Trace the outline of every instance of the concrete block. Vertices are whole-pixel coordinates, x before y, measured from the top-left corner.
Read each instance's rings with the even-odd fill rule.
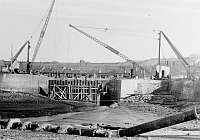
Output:
[[[60,126],[50,124],[46,123],[41,125],[39,125],[41,126],[36,129],[38,131],[45,131],[49,132],[58,133],[58,131],[60,128]]]
[[[111,138],[118,138],[119,136],[119,130],[110,130],[112,131],[108,131],[108,137]]]
[[[103,129],[96,129],[98,130],[94,130],[94,137],[108,137],[109,136],[109,132]]]
[[[75,135],[81,135],[81,133],[80,129],[72,127],[73,128],[68,128],[67,131],[68,134]]]
[[[0,120],[0,129],[5,129],[7,125],[9,120]]]
[[[20,119],[19,118],[15,118],[13,119],[9,119],[8,123],[7,124],[6,129],[20,129],[22,125],[22,123]]]
[[[37,129],[39,126],[40,125],[35,122],[27,121],[26,123],[25,121],[22,125],[21,130],[29,130],[33,131]]]
[[[92,129],[85,128],[81,128],[80,130],[81,136],[85,136],[92,137],[94,136],[94,130]]]
[[[63,134],[68,134],[68,129],[72,129],[74,127],[71,125],[62,125],[60,129],[59,128],[58,133]]]

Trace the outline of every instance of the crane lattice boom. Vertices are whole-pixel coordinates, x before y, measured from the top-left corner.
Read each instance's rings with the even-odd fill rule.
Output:
[[[188,78],[190,78],[191,74],[190,76],[190,67],[189,63],[188,63],[177,49],[169,39],[163,31],[160,31],[170,46],[176,55],[179,60],[182,64],[186,70]]]
[[[81,33],[94,41],[107,49],[115,54],[119,56],[125,60],[131,63],[132,63],[132,64],[134,68],[138,67],[139,68],[143,71],[145,71],[149,73],[149,72],[142,67],[133,60],[128,57],[125,55],[121,53],[120,52],[109,45],[92,36],[85,32],[70,24],[69,27],[71,27]]]
[[[32,61],[30,62],[34,62],[36,58],[36,56],[40,47],[42,42],[47,28],[49,21],[53,8],[54,4],[55,4],[55,0],[53,0],[53,1],[50,8],[47,16],[43,27],[40,34],[38,41],[36,45],[36,47],[33,54]]]

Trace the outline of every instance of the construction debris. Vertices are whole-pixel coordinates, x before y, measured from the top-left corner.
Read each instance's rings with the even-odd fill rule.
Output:
[[[60,126],[47,123],[42,124],[40,125],[36,122],[27,121],[22,123],[20,119],[16,118],[15,119],[11,119],[2,121],[0,121],[1,129],[13,129],[22,130],[27,131],[25,130],[38,131],[44,131],[61,134],[78,135],[92,137],[113,137],[117,135],[119,133],[115,131],[117,130],[112,131],[114,130],[105,129],[99,126],[99,124],[92,125],[92,124],[86,126],[82,125],[74,124],[76,125],[68,125]]]
[[[129,137],[136,136],[136,135],[148,132],[162,128],[177,124],[196,119],[199,119],[200,108],[198,109],[194,108],[196,109],[177,114],[163,118],[149,122],[138,125],[128,128],[113,127],[109,125],[92,124],[84,125],[80,125],[76,124],[72,125],[66,125],[60,126],[48,123],[40,124],[40,125],[36,122],[27,121],[22,123],[20,119],[17,118],[13,119],[9,119],[6,124],[5,122],[7,121],[0,121],[2,126],[3,124],[5,129],[11,129],[23,130],[40,131],[44,131],[61,134],[78,135],[82,136],[95,137],[122,137],[126,136]]]
[[[6,129],[17,129],[21,128],[22,124],[20,119],[16,118],[14,119],[9,119],[6,126]]]
[[[39,126],[39,124],[35,122],[27,121],[28,122],[24,122],[22,125],[21,130],[32,130],[32,131],[36,130]]]

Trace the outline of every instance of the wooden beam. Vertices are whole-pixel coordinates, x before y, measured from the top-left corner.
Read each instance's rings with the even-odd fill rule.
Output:
[[[181,123],[196,119],[197,117],[198,119],[198,115],[200,112],[200,108],[198,109],[194,108],[196,109],[192,110],[177,114],[163,118],[149,122],[145,123],[132,127],[125,129],[120,130],[119,133],[120,137],[126,136],[129,137],[135,136],[139,134],[141,134],[152,131],[166,127]]]

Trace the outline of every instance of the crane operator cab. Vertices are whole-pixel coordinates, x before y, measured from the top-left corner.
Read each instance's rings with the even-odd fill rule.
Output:
[[[157,65],[156,68],[156,72],[155,79],[161,80],[159,79],[163,80],[171,78],[170,77],[170,67],[166,66]]]

